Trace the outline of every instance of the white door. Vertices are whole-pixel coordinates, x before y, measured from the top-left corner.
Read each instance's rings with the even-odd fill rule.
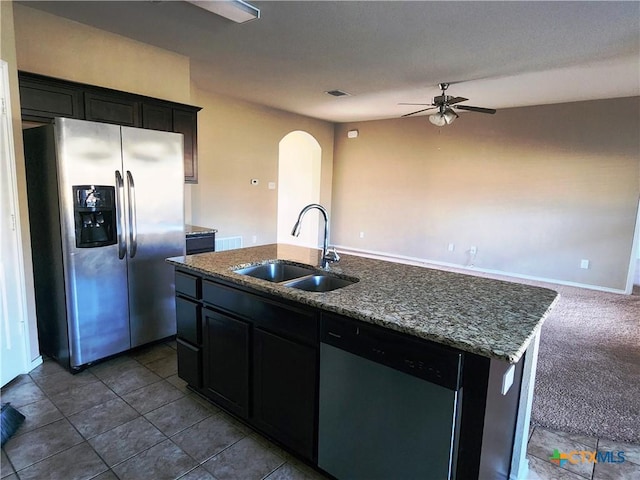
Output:
[[[0,341],[1,345],[0,358],[0,386],[4,386],[18,375],[28,372],[26,317],[26,306],[22,257],[21,238],[16,187],[15,164],[15,155],[10,114],[8,72],[7,63],[0,60],[0,203],[0,289]]]
[[[290,236],[292,229],[301,210],[307,205],[320,202],[321,147],[313,136],[303,131],[294,131],[285,136],[280,142],[279,149],[278,182],[277,241],[283,243],[312,247],[317,247],[322,244],[318,237],[321,214],[316,210],[309,212],[304,220],[299,237]]]

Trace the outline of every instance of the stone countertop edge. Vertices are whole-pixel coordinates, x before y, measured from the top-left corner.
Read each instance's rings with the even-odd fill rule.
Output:
[[[358,282],[336,290],[320,293],[304,291],[263,280],[235,273],[236,269],[275,261],[315,266],[319,265],[320,250],[284,244],[273,244],[232,250],[168,258],[170,264],[214,278],[220,279],[272,295],[373,324],[493,359],[517,363],[541,328],[548,314],[558,300],[559,294],[551,289],[420,266],[410,265],[352,255],[341,254],[340,262],[330,265],[328,273],[338,276],[356,278]]]
[[[213,233],[217,233],[217,229],[213,228],[204,227],[187,224],[185,224],[185,235],[188,237],[195,237],[203,235],[209,235]]]

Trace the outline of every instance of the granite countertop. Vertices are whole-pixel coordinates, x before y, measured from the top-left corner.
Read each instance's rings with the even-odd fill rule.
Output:
[[[171,264],[277,296],[419,337],[487,357],[515,363],[519,360],[535,336],[558,297],[557,292],[549,289],[418,266],[414,266],[352,255],[341,254],[340,262],[330,265],[329,271],[337,275],[358,278],[358,282],[336,290],[320,293],[303,291],[236,273],[232,270],[275,260],[319,266],[320,250],[281,244],[272,244],[263,246],[169,258]]]
[[[198,226],[187,224],[185,224],[185,235],[188,237],[206,235],[213,233],[217,233],[217,229]]]

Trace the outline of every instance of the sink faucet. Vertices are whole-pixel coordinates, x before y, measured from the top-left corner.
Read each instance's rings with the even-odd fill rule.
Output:
[[[338,262],[340,258],[334,247],[330,252],[328,248],[329,234],[329,221],[326,209],[321,204],[309,204],[302,209],[294,226],[291,235],[296,237],[299,236],[301,227],[301,222],[305,214],[312,209],[318,209],[322,214],[324,218],[324,236],[322,256],[321,267],[327,269],[330,262]]]

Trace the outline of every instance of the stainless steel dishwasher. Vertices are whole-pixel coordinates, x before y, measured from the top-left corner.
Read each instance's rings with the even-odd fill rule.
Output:
[[[417,340],[401,334],[334,316],[324,315],[322,324],[320,363],[318,465],[339,480],[380,480],[403,479],[447,480],[455,478],[456,425],[459,417],[460,392],[461,353],[443,346]]]

